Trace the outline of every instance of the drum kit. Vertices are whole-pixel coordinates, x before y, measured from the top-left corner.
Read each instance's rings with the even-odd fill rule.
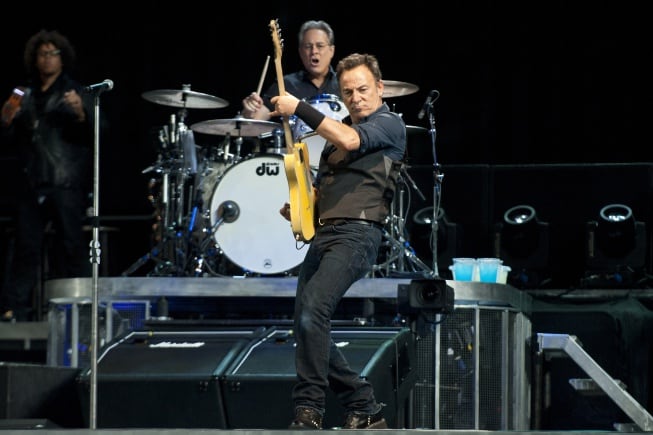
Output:
[[[279,123],[245,118],[239,114],[233,118],[202,121],[187,126],[187,109],[211,109],[227,107],[229,103],[221,98],[191,90],[191,85],[183,85],[181,90],[167,89],[144,92],[141,97],[152,103],[178,109],[159,131],[157,145],[160,149],[156,162],[141,172],[154,174],[149,183],[149,199],[155,210],[155,222],[152,228],[153,248],[129,267],[122,275],[129,276],[151,261],[155,265],[147,276],[185,276],[288,275],[293,273],[303,260],[308,247],[295,241],[289,224],[278,211],[282,204],[288,201],[288,185],[284,169],[284,127]],[[289,119],[294,140],[308,143],[310,166],[316,170],[322,149],[327,142],[298,118]],[[336,95],[322,94],[305,100],[326,115],[338,120],[344,119],[349,112]],[[416,93],[417,86],[402,82],[385,81],[385,98]],[[388,229],[389,238],[395,239],[397,220],[394,216]],[[195,134],[212,139],[198,144]],[[391,240],[393,246],[404,247],[404,241]],[[377,270],[387,270],[389,261],[385,261]],[[243,145],[255,143],[251,150]]]

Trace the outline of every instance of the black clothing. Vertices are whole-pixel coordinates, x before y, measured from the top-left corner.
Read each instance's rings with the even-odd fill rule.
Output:
[[[284,86],[286,92],[300,99],[306,100],[312,97],[323,94],[329,94],[334,95],[340,98],[340,92],[335,71],[330,65],[328,76],[320,88],[319,88],[312,83],[307,72],[303,70],[284,75]],[[279,95],[279,89],[278,84],[275,80],[261,96],[268,109],[274,111],[274,106],[270,101],[271,98]],[[278,121],[274,119],[271,121]]]
[[[90,156],[92,151],[93,139],[91,100],[83,95],[83,88],[63,72],[54,83],[43,93],[38,85],[30,89],[21,104],[21,109],[11,126],[15,131],[8,133],[13,136],[12,140],[18,147],[25,165],[24,169],[31,185],[35,188],[49,187],[66,188],[78,187],[81,182],[85,183],[84,188],[90,187]],[[87,115],[85,122],[79,122],[75,113],[63,102],[63,93],[74,88],[83,97]]]
[[[321,155],[319,170],[314,183],[318,190],[317,206],[320,222],[329,219],[341,218],[348,219],[359,219],[382,223],[389,214],[392,201],[404,154],[406,139],[405,125],[400,115],[390,111],[387,105],[383,104],[379,109],[353,126],[361,139],[359,150],[347,152],[338,149],[328,142]],[[350,123],[350,118],[345,118],[344,123]]]
[[[42,263],[46,224],[52,223],[54,245],[49,260],[50,278],[84,276],[88,260],[83,256],[86,252],[82,227],[92,181],[92,157],[93,137],[92,102],[90,96],[84,95],[82,86],[63,72],[46,91],[41,91],[40,85],[30,86],[21,103],[21,109],[11,124],[3,132],[11,145],[15,146],[22,166],[21,179],[15,181],[19,190],[15,221],[16,231],[12,266],[0,299],[0,306],[3,311],[11,310],[18,314],[18,320],[29,320],[20,316],[32,307],[31,298]],[[86,113],[86,120],[82,122],[70,107],[64,103],[63,94],[73,88],[82,98]]]
[[[326,409],[326,389],[331,389],[349,416],[345,427],[384,427],[386,421],[379,415],[386,397],[376,397],[370,382],[353,370],[342,352],[332,339],[330,331],[331,319],[340,301],[351,285],[371,271],[383,238],[382,222],[386,219],[406,145],[405,123],[399,115],[392,113],[385,104],[353,127],[362,139],[359,150],[351,152],[340,151],[329,143],[321,156],[316,182],[318,189],[316,209],[319,220],[314,237],[299,271],[294,310],[294,333],[296,341],[295,363],[298,381],[293,388],[292,396],[296,412],[296,422],[292,425],[304,428],[319,427]]]

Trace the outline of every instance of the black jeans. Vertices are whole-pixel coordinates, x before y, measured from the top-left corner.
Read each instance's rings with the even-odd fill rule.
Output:
[[[77,277],[87,275],[85,266],[89,260],[84,258],[83,218],[86,203],[83,192],[78,189],[52,189],[41,191],[29,191],[22,194],[17,205],[15,239],[12,262],[0,301],[3,311],[10,310],[21,312],[29,311],[32,305],[33,290],[36,286],[38,276],[37,272],[42,266],[46,223],[51,220],[54,231],[54,252],[50,252],[51,275],[47,278]]]
[[[330,387],[348,413],[376,414],[383,406],[377,403],[371,384],[354,372],[342,353],[331,338],[331,319],[341,299],[353,283],[366,275],[374,265],[382,238],[382,228],[356,223],[345,223],[340,225],[326,225],[319,227],[300,269],[294,311],[294,331],[296,342],[295,362],[298,382],[294,387],[292,395],[295,407],[309,407],[324,415],[326,390]]]

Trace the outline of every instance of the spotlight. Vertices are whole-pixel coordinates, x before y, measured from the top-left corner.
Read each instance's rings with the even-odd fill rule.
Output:
[[[598,225],[597,240],[597,246],[604,251],[607,256],[619,258],[624,256],[635,247],[635,239],[636,223],[631,209],[625,205],[615,204],[604,206],[600,211],[600,220]]]
[[[508,283],[520,288],[531,288],[538,287],[549,281],[549,234],[548,223],[539,221],[535,208],[529,205],[517,205],[506,210],[503,216],[503,222],[495,225],[494,244],[494,256],[504,260],[504,264],[509,265],[512,269],[508,277]]]
[[[454,291],[452,287],[447,284],[445,279],[437,278],[431,279],[412,279],[409,285],[401,284],[398,287],[398,294],[397,299],[400,306],[400,311],[404,310],[410,313],[424,311],[434,313],[449,313],[453,312],[454,306]]]
[[[631,208],[622,204],[610,204],[600,208],[598,221],[587,221],[586,230],[586,264],[587,268],[583,282],[584,287],[600,285],[615,286],[631,285],[637,280],[637,276],[644,274],[646,259],[646,223],[636,221]]]
[[[537,217],[535,209],[528,205],[520,205],[508,209],[504,214],[504,219],[505,225],[502,239],[506,247],[514,256],[521,257],[526,257],[537,249],[539,241],[539,235],[537,229]]]

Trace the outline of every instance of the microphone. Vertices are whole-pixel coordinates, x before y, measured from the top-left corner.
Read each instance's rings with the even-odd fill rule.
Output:
[[[217,212],[217,216],[227,223],[232,223],[238,218],[240,211],[239,207],[234,201],[228,200],[219,205]]]
[[[426,99],[425,102],[417,116],[420,120],[424,118],[426,109],[428,107],[434,102],[436,101],[439,96],[439,91],[435,90],[431,90]]]
[[[112,90],[114,85],[113,81],[109,79],[105,79],[103,82],[87,86],[84,90],[89,93],[96,92],[100,93],[104,91],[108,91]]]

